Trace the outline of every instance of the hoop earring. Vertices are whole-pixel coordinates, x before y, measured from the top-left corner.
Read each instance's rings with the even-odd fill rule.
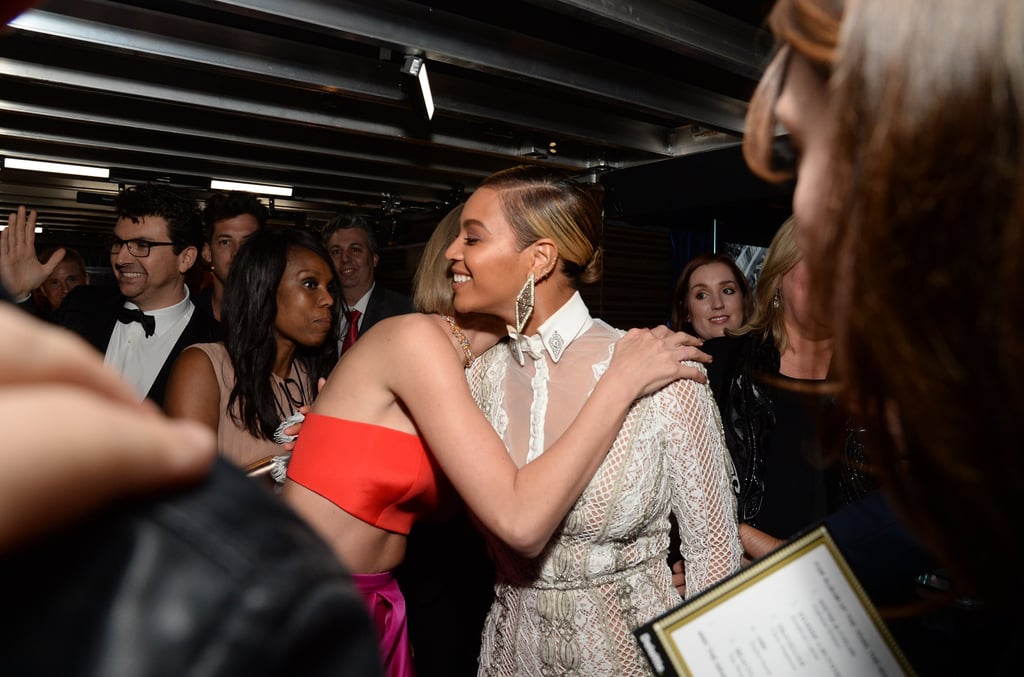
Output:
[[[534,306],[534,301],[535,279],[534,275],[531,271],[523,286],[519,292],[516,299],[516,332],[521,334],[532,313]]]
[[[773,295],[772,304],[772,308],[776,310],[780,309],[782,306],[782,298],[781,291],[778,287]]]

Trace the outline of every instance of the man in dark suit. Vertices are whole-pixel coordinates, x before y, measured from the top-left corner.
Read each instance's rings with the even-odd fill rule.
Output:
[[[182,350],[195,343],[216,340],[215,328],[209,317],[195,309],[185,283],[185,274],[195,263],[202,240],[199,214],[194,201],[165,186],[149,185],[126,189],[116,198],[117,222],[107,242],[117,287],[79,286],[70,292],[54,315],[55,322],[75,331],[105,355],[104,362],[118,371],[140,394],[162,405],[171,366]],[[34,211],[27,219],[22,207],[9,223],[8,240],[0,253],[0,271],[8,291],[17,300],[25,298],[32,289],[38,287],[64,256],[64,250],[57,250],[45,265],[39,264],[34,251]]]
[[[409,297],[375,284],[374,273],[379,260],[379,250],[376,236],[366,219],[359,215],[341,214],[334,217],[327,225],[323,233],[323,241],[333,261],[345,301],[346,309],[340,330],[342,352],[379,320],[388,317],[412,312],[412,305]]]

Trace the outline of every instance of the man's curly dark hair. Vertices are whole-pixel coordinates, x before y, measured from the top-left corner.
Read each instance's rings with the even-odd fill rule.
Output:
[[[174,244],[173,249],[176,255],[191,245],[199,249],[202,245],[202,229],[199,211],[194,200],[167,186],[155,184],[146,184],[128,188],[117,195],[115,199],[115,207],[118,217],[130,219],[134,223],[145,217],[154,216],[165,219],[168,225],[168,237]]]

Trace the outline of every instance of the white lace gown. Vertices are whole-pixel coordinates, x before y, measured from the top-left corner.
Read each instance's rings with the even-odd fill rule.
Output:
[[[651,673],[631,630],[681,602],[666,562],[669,544],[669,513],[674,512],[680,525],[689,596],[738,569],[741,561],[730,463],[716,406],[708,386],[681,380],[634,404],[609,454],[540,557],[531,560],[517,556],[492,536],[489,541],[497,568],[496,598],[488,615],[482,639],[479,675],[646,675]],[[476,361],[469,376],[475,397],[520,467],[558,438],[578,412],[611,359],[615,341],[624,333],[589,317],[555,363],[546,352],[538,360],[528,355],[522,367],[505,344],[497,346]]]

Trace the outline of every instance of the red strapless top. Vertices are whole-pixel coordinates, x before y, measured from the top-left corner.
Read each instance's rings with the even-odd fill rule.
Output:
[[[372,525],[390,531],[407,534],[418,517],[434,512],[439,506],[447,483],[433,456],[419,436],[376,425],[313,414],[307,414],[286,472],[289,478],[330,501],[343,510]]]

